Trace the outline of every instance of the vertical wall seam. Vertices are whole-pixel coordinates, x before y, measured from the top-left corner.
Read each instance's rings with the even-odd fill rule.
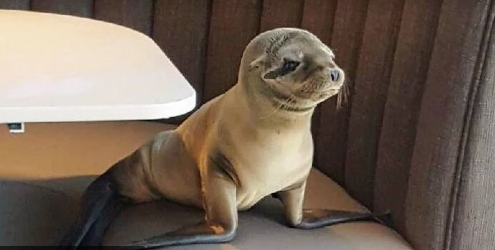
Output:
[[[335,29],[335,24],[336,16],[338,5],[338,0],[335,0],[335,2],[336,2],[334,6],[335,6],[332,11],[334,12],[332,13],[331,13],[333,17],[333,21],[332,19],[333,25],[331,27],[329,39],[331,40],[329,41],[328,41],[331,47],[332,43]],[[338,53],[336,50],[335,53]]]
[[[460,142],[455,166],[454,179],[452,191],[448,209],[446,229],[444,239],[444,250],[448,250],[451,249],[452,243],[452,238],[456,221],[455,216],[458,211],[457,209],[459,197],[462,175],[466,171],[465,167],[466,150],[468,142],[470,138],[470,131],[473,120],[472,118],[475,106],[475,102],[482,79],[481,78],[486,69],[486,59],[492,34],[488,31],[492,30],[494,17],[493,8],[493,1],[490,1],[486,16],[486,20],[484,24],[482,37],[479,49],[477,61],[472,79],[470,82],[470,87],[468,95],[468,103],[464,112],[464,120],[462,130],[462,137]]]
[[[342,161],[344,166],[343,167],[343,185],[345,189],[349,188],[346,182],[347,168],[346,163],[348,148],[348,144],[350,125],[349,127],[350,122],[350,118],[352,114],[353,98],[355,87],[355,81],[359,67],[359,60],[364,38],[364,29],[366,25],[369,9],[370,0],[367,0],[362,23],[358,30],[359,30],[358,36],[359,44],[354,50],[355,53],[353,53],[354,57],[351,61],[352,69],[350,69],[354,72],[353,79],[348,79],[349,88],[348,105],[346,117],[345,121],[347,128],[344,132],[345,134],[344,144],[343,147],[345,148]],[[338,3],[337,6],[338,9]]]
[[[390,65],[385,65],[384,70],[390,66],[390,72],[388,76],[388,83],[386,99],[383,108],[379,126],[378,125],[377,139],[374,146],[375,147],[374,158],[374,162],[372,178],[372,185],[373,190],[372,195],[372,202],[371,206],[374,210],[375,204],[374,199],[374,195],[376,191],[376,171],[378,163],[378,157],[380,142],[381,137],[386,106],[389,97],[388,93],[390,89],[391,81],[393,70],[395,60],[395,56],[397,52],[398,42],[400,31],[402,27],[402,23],[406,1],[404,0],[400,0],[402,1],[399,18],[397,21],[397,27],[395,27],[395,37],[393,40],[392,50]]]
[[[207,17],[207,22],[205,28],[206,32],[205,37],[205,47],[204,58],[203,79],[203,83],[201,87],[201,91],[202,95],[201,97],[197,97],[199,101],[199,103],[203,103],[206,89],[206,82],[208,63],[209,47],[209,43],[210,39],[209,39],[211,31],[211,24],[213,23],[212,19],[213,13],[212,15],[213,10],[214,0],[209,0],[209,3]]]
[[[95,19],[96,15],[95,12],[96,14],[96,1],[99,1],[97,0],[93,0],[91,4],[91,10],[90,17],[91,19]]]
[[[433,33],[432,42],[429,49],[429,57],[426,63],[427,63],[425,73],[421,80],[423,87],[420,94],[419,100],[419,104],[415,115],[416,119],[414,127],[414,134],[412,135],[411,154],[409,160],[409,166],[407,176],[407,184],[409,180],[410,175],[411,177],[412,161],[414,153],[414,146],[416,145],[418,125],[419,121],[419,117],[422,106],[422,100],[424,96],[428,74],[432,58],[432,52],[434,51],[435,43],[437,37],[440,19],[442,11],[442,7],[444,3],[444,0],[440,0],[438,11],[436,14],[436,20],[434,20],[433,24],[435,28]],[[401,205],[401,209],[403,214],[403,218],[406,218],[407,210],[408,206],[407,205],[409,190],[410,185],[408,183],[406,187],[404,199]]]
[[[314,140],[313,167],[314,165],[318,168],[326,168],[325,166],[321,166],[318,161],[321,150],[321,146],[317,139],[321,133],[319,132],[322,128],[322,106],[318,105],[317,109],[315,109],[315,113],[313,114],[313,118],[311,122],[317,124],[311,126],[312,130],[312,133]],[[322,41],[325,43],[333,50],[332,45],[333,37],[335,29],[336,11],[338,7],[338,0],[333,0],[336,2],[331,14],[333,17],[330,33],[327,41]],[[300,27],[302,27],[302,21],[304,20],[304,16],[306,5],[306,0],[303,0],[303,6],[301,14]],[[345,179],[345,164],[343,161],[342,170],[342,174],[341,178]],[[335,110],[335,112],[340,112],[340,110]],[[338,52],[334,50],[335,53],[338,54]]]
[[[261,32],[261,28],[262,22],[261,23],[264,7],[264,0],[259,0],[259,5],[258,16],[257,20],[258,20],[257,28],[257,32],[255,33],[259,34]]]
[[[301,2],[302,8],[301,6],[299,16],[297,22],[298,23],[297,27],[302,27],[302,23],[304,14],[304,10],[306,5],[305,6],[306,1],[305,0],[301,0]]]
[[[152,39],[154,35],[155,24],[156,6],[156,1],[158,0],[152,0],[151,7],[150,20],[150,24],[149,31],[150,33],[149,35]]]
[[[209,39],[212,20],[211,22],[212,15],[213,3],[214,0],[206,0],[204,1],[208,1],[207,6],[207,10],[205,23],[204,46],[203,50],[204,49],[202,57],[203,62],[201,76],[202,83],[201,86],[201,95],[203,96],[198,96],[197,99],[198,104],[201,104],[204,97],[206,83],[207,63],[208,59]],[[195,105],[198,107],[199,109],[199,105]]]
[[[412,165],[412,161],[414,157],[415,148],[416,142],[418,138],[417,130],[419,125],[419,121],[420,121],[419,117],[423,108],[423,104],[424,102],[426,85],[427,83],[430,70],[430,65],[432,64],[433,56],[432,56],[437,46],[439,26],[445,4],[445,0],[439,0],[441,1],[437,19],[436,29],[435,29],[432,47],[431,48],[430,57],[428,61],[428,67],[425,75],[424,86],[423,92],[421,97],[418,109],[418,117],[416,123],[416,134],[414,137],[413,150],[412,148],[411,166],[408,175],[408,179],[412,175],[411,172],[413,170]],[[409,179],[407,185],[406,196],[404,202],[404,209],[405,207],[404,213],[406,216],[404,217],[406,221],[405,222],[406,226],[405,227],[405,235],[408,235],[407,220],[408,209],[409,207],[407,206],[409,198],[409,193],[410,182]]]

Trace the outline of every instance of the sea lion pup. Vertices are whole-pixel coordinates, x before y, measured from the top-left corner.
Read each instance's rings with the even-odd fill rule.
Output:
[[[80,215],[73,227],[60,242],[60,246],[77,246],[100,245],[106,229],[114,217],[123,206],[160,199],[166,199],[183,204],[204,208],[206,221],[151,238],[131,243],[127,246],[139,248],[149,248],[198,243],[215,243],[228,242],[234,238],[238,224],[238,211],[249,209],[266,195],[274,194],[284,205],[288,226],[304,229],[317,228],[343,222],[362,220],[380,220],[376,214],[339,211],[320,209],[303,209],[304,191],[313,160],[313,142],[310,129],[311,117],[316,105],[342,92],[344,84],[344,72],[335,64],[333,51],[308,31],[292,28],[279,28],[259,34],[247,46],[242,56],[237,84],[226,92],[203,105],[176,129],[159,133],[150,141],[125,158],[119,161],[89,185],[83,196]]]

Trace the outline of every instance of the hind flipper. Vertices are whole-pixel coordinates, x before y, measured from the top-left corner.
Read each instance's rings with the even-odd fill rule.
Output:
[[[62,239],[59,243],[60,248],[65,249],[71,249],[88,244],[93,245],[98,245],[102,240],[106,229],[114,218],[125,205],[136,204],[152,200],[154,197],[147,184],[144,169],[150,164],[149,159],[150,152],[154,141],[151,140],[140,147],[131,154],[117,162],[104,173],[91,183],[85,191],[82,198],[82,203],[79,207],[80,211],[74,225]]]
[[[111,223],[115,218],[126,206],[120,199],[118,196],[117,199],[112,199],[107,205],[95,222],[92,225],[90,229],[83,239],[81,243],[82,246],[101,246],[105,233]]]
[[[121,202],[111,175],[111,172],[107,172],[100,176],[90,184],[83,195],[79,213],[75,223],[66,234],[59,243],[59,249],[73,249],[82,244],[90,231],[100,217],[105,211],[112,212],[118,212],[117,210],[112,208],[118,206],[117,204]],[[98,237],[102,238],[103,235],[99,235],[91,234],[91,243],[100,240],[94,237]]]

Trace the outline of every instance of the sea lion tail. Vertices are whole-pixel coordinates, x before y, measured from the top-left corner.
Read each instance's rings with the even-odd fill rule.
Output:
[[[105,231],[118,213],[124,208],[124,204],[122,198],[117,191],[117,187],[112,177],[112,171],[108,171],[92,182],[83,194],[81,208],[79,212],[75,223],[65,235],[59,243],[59,249],[73,249],[79,246],[97,246],[101,245]]]

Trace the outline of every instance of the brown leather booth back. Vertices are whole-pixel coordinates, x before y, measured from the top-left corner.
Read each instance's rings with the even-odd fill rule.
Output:
[[[452,246],[459,249],[473,239],[460,237],[461,229],[455,227],[460,220],[473,231],[481,224],[472,224],[458,213],[471,209],[467,193],[478,188],[477,183],[488,179],[476,173],[494,162],[493,126],[483,126],[493,123],[493,54],[492,48],[493,0],[443,0],[140,0],[81,0],[75,1],[53,0],[0,0],[0,8],[15,8],[78,15],[118,23],[140,31],[152,37],[167,54],[195,88],[201,104],[235,84],[242,51],[251,38],[261,31],[281,26],[302,27],[315,33],[335,51],[338,64],[346,71],[352,94],[349,102],[342,111],[335,111],[335,100],[326,101],[316,112],[313,125],[316,147],[315,165],[345,187],[351,194],[370,208],[391,209],[397,222],[397,228],[419,249],[446,249]],[[470,173],[474,175],[463,179],[460,173]],[[451,208],[458,205],[464,210],[455,211]]]

